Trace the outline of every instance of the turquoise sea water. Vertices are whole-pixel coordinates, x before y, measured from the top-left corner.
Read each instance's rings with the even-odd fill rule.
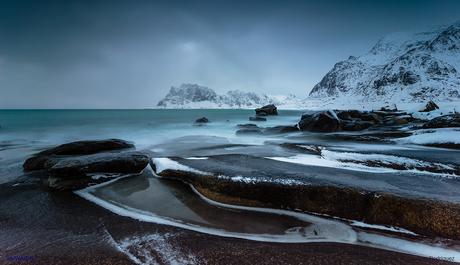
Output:
[[[138,149],[143,149],[178,137],[195,135],[220,136],[227,138],[232,142],[261,143],[266,139],[260,137],[237,137],[235,133],[237,124],[250,123],[247,117],[255,115],[254,110],[215,110],[199,109],[191,110],[185,109],[175,110],[153,109],[145,109],[141,110],[0,110],[0,183],[11,179],[20,174],[20,166],[26,157],[35,152],[51,146],[71,141],[90,139],[120,138],[134,142]],[[269,117],[267,122],[260,122],[259,126],[268,126],[294,124],[298,121],[302,113],[301,111],[285,111],[281,110],[278,116]],[[211,122],[202,126],[198,126],[193,122],[204,115]]]

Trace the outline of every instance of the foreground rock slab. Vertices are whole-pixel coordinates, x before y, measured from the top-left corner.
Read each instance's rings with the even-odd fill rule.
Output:
[[[223,155],[209,158],[205,160],[193,160],[177,158],[172,159],[185,167],[165,168],[153,158],[152,166],[160,176],[177,179],[190,183],[201,193],[212,199],[220,202],[250,206],[292,209],[362,221],[367,223],[402,227],[421,235],[456,239],[460,239],[460,184],[457,180],[447,179],[440,182],[439,179],[414,176],[408,173],[394,174],[387,174],[353,171],[334,168],[301,165],[244,155]],[[421,185],[414,186],[413,182]]]

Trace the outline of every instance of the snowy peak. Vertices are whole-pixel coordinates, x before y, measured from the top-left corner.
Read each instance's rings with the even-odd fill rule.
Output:
[[[164,99],[163,99],[156,105],[162,107],[166,107],[169,105],[183,105],[192,102],[215,101],[218,95],[212,89],[202,86],[195,84],[183,84],[179,87],[171,87],[169,92]]]
[[[310,94],[310,98],[333,98],[340,101],[383,101],[392,103],[405,102],[420,102],[429,99],[442,100],[458,100],[460,96],[460,76],[458,72],[460,68],[460,22],[450,26],[428,32],[416,33],[402,33],[392,34],[378,41],[369,52],[359,57],[351,56],[347,60],[337,63],[312,90]]]
[[[275,104],[275,105],[287,108],[299,108],[303,103],[293,95],[285,96],[279,96],[259,95],[255,93],[236,90],[230,90],[225,94],[219,95],[213,90],[207,87],[194,84],[183,84],[179,87],[171,87],[169,92],[157,105],[158,107],[165,108],[254,108],[269,104]]]

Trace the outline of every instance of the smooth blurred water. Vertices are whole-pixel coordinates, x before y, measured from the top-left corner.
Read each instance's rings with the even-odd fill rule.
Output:
[[[224,137],[236,143],[242,143],[261,144],[266,138],[260,137],[237,137],[235,133],[237,124],[252,123],[247,119],[256,113],[252,110],[217,110],[197,109],[193,110],[185,109],[174,110],[154,109],[146,109],[142,110],[0,110],[0,183],[12,179],[20,173],[20,166],[26,157],[41,149],[71,141],[91,139],[119,138],[135,142],[137,149],[142,149],[183,136],[197,135],[216,136]],[[298,111],[281,110],[278,116],[269,116],[267,122],[259,122],[259,126],[269,126],[295,124],[299,119],[302,112]],[[210,123],[198,127],[193,121],[204,116],[209,119]]]

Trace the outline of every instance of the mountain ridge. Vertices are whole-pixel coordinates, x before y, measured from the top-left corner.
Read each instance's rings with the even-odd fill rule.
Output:
[[[441,101],[456,100],[460,99],[460,76],[458,70],[460,70],[460,23],[458,22],[449,26],[432,31],[413,33],[401,33],[391,34],[381,39],[365,54],[361,56],[351,56],[347,59],[339,62],[325,75],[319,83],[315,85],[309,94],[310,98],[335,99],[339,101],[384,101],[390,103],[413,102],[421,102],[431,99]]]
[[[244,109],[249,108],[255,108],[270,104],[274,104],[282,108],[291,108],[293,109],[301,107],[303,103],[293,95],[283,96],[285,95],[267,95],[265,94],[259,95],[253,92],[246,92],[238,90],[231,90],[221,95],[217,94],[213,89],[196,84],[191,84],[187,83],[177,87],[172,86],[166,96],[158,102],[157,107],[160,108],[174,108],[172,109],[183,108],[187,109],[194,108],[240,108]]]

